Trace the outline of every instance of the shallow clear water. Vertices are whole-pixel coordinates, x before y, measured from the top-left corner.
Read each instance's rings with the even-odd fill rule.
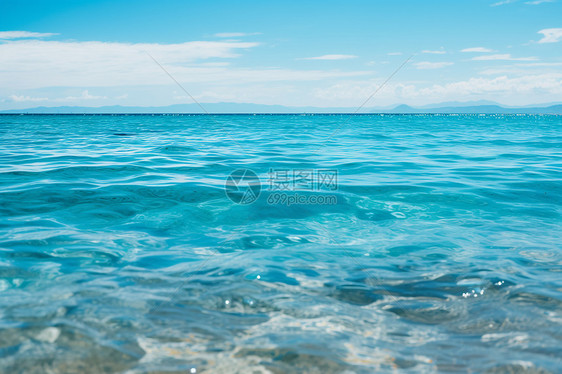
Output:
[[[366,373],[399,369],[408,372],[558,372],[562,364],[562,116],[299,116],[295,115],[173,116],[63,116],[0,116],[0,372],[60,373],[81,372],[151,372]],[[306,196],[336,197],[334,204],[282,204],[268,200],[274,191],[270,171],[283,170],[337,170],[337,187],[300,193]],[[228,174],[239,168],[252,169],[262,180],[261,196],[251,204],[235,204],[224,192]]]

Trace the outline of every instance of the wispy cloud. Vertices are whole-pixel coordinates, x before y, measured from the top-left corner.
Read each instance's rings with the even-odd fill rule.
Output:
[[[453,65],[453,63],[451,62],[432,62],[422,61],[424,62],[419,62],[414,64],[418,70],[419,69],[425,70],[428,69],[439,69],[448,66]]]
[[[507,96],[513,96],[518,94],[535,95],[541,92],[547,93],[546,97],[550,97],[553,95],[558,95],[562,93],[562,74],[558,73],[550,73],[546,74],[527,75],[516,78],[505,76],[490,78],[471,78],[467,80],[435,85],[418,89],[413,89],[409,91],[409,95],[427,99],[436,98],[442,99],[447,98],[451,99],[461,97],[468,99],[472,97],[481,99],[495,97],[499,94]]]
[[[528,74],[517,77],[510,77],[506,75],[495,77],[486,77],[470,78],[466,80],[456,80],[445,83],[425,85],[421,83],[391,83],[385,89],[385,97],[388,103],[404,101],[428,103],[455,100],[492,100],[498,96],[515,98],[519,95],[532,95],[539,100],[551,101],[552,96],[562,94],[562,73],[543,73],[541,74]],[[313,94],[323,100],[337,103],[358,101],[377,88],[379,83],[375,80],[364,80],[360,81],[351,81],[338,83],[329,87],[315,90]]]
[[[423,50],[422,53],[427,54],[446,54],[446,51],[442,50]]]
[[[399,56],[403,54],[402,52],[391,52],[386,54],[389,56]]]
[[[257,35],[261,34],[262,33],[256,33],[258,32],[252,33],[232,32],[226,32],[222,33],[217,33],[213,35],[220,38],[232,38],[248,36]]]
[[[492,8],[493,7],[504,5],[516,2],[518,0],[504,0],[491,4]]]
[[[33,97],[25,95],[16,95],[14,94],[9,96],[10,99],[15,102],[40,102],[44,101],[61,102],[74,101],[101,100],[105,100],[109,98],[105,96],[99,96],[90,94],[88,90],[83,90],[80,95],[76,96],[70,96],[54,98],[50,99],[46,97]],[[114,98],[117,99],[123,99],[127,98],[127,94]]]
[[[238,57],[242,51],[257,47],[259,43],[227,41],[196,41],[174,44],[140,43],[111,43],[96,41],[85,42],[69,41],[49,41],[33,39],[29,40],[9,40],[0,43],[0,74],[1,90],[25,90],[49,87],[78,87],[82,88],[167,85],[169,80],[147,55],[145,50],[157,59],[179,82],[193,84],[222,84],[226,85],[247,84],[259,82],[306,82],[336,78],[370,75],[372,71],[299,70],[283,68],[248,68],[224,66],[224,64],[205,64],[210,59],[230,59]],[[79,99],[88,99],[88,94]],[[20,96],[24,93],[16,91]]]
[[[556,1],[554,0],[533,0],[535,1],[531,1],[525,2],[525,4],[530,5],[538,5],[544,3],[548,3]]]
[[[355,55],[335,54],[327,54],[329,55],[325,55],[314,57],[300,58],[303,60],[340,60],[353,59],[359,57]]]
[[[461,50],[461,52],[470,53],[487,53],[494,52],[494,50],[488,48],[482,47],[474,47],[470,48],[466,48]]]
[[[528,1],[524,2],[524,4],[529,5],[539,5],[539,4],[555,2],[557,0],[531,0],[533,1]],[[501,1],[491,4],[492,7],[504,5],[517,2],[520,0],[504,0],[502,1]]]
[[[57,101],[73,101],[90,100],[94,100],[107,99],[107,97],[105,96],[101,96],[91,95],[88,90],[83,90],[80,96],[69,96],[62,98],[54,100]]]
[[[0,32],[0,39],[3,40],[12,39],[35,38],[41,38],[53,36],[59,34],[53,33],[43,33],[24,31],[4,31]]]
[[[33,102],[48,101],[48,98],[42,97],[33,97],[22,95],[16,95],[14,94],[9,96],[10,99],[15,102]]]
[[[540,43],[553,43],[558,42],[562,40],[562,28],[548,28],[550,29],[545,29],[538,31],[539,34],[543,34],[543,38],[537,42]]]
[[[525,63],[517,64],[517,66],[532,67],[547,67],[562,66],[562,62],[538,62],[534,63]]]
[[[536,61],[539,59],[536,57],[514,57],[510,55],[512,54],[494,54],[492,55],[486,55],[474,57],[473,56],[472,60],[477,61],[491,61],[495,60],[508,61]]]
[[[196,71],[219,69],[212,67],[202,67],[197,64],[211,58],[220,59],[238,58],[240,51],[256,47],[259,43],[223,41],[197,41],[174,44],[136,43],[110,43],[97,41],[81,42],[46,41],[35,39],[11,40],[0,43],[0,80],[5,88],[10,87],[18,88],[56,86],[66,85],[71,87],[130,85],[146,84],[155,79],[162,81],[162,77],[144,51],[150,52],[160,62],[178,70],[190,70],[192,75],[197,76]]]
[[[487,68],[478,72],[478,74],[491,76],[506,75],[511,77],[528,75],[533,74],[555,73],[559,73],[562,62],[518,62],[511,64],[505,64],[492,68]]]

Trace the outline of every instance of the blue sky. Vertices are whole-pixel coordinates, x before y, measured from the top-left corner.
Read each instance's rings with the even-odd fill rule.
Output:
[[[521,105],[562,102],[562,0],[452,0],[312,1],[121,1],[21,1],[3,0],[0,4],[0,110],[42,106],[78,105],[83,106],[120,105],[157,106],[191,102],[188,98],[146,53],[152,55],[200,102],[241,102],[298,106],[357,107],[411,54],[413,59],[367,105],[379,107],[402,103],[421,105],[451,101],[491,100],[507,105]]]

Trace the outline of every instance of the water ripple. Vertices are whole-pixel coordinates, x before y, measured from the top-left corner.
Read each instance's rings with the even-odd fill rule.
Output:
[[[405,371],[410,372],[557,372],[561,368],[562,275],[562,173],[562,116],[359,116],[350,118],[339,115],[297,116],[241,116],[44,116],[0,116],[0,372],[58,373],[75,372],[260,372],[264,373]],[[272,204],[267,182],[272,169],[338,170],[336,191],[303,191],[302,196],[334,197],[333,204]],[[223,188],[227,175],[237,168],[251,168],[263,182],[260,198],[252,205],[238,205],[228,199]],[[344,120],[338,139],[326,139]],[[245,154],[229,138],[244,144]],[[230,129],[227,135],[216,121]]]

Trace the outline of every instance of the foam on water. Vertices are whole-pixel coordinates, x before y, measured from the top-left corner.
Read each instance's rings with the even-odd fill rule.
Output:
[[[0,117],[0,372],[60,373],[73,372],[154,372],[369,373],[375,370],[415,372],[557,372],[562,365],[562,224],[562,116],[382,116],[301,115],[165,116],[4,116]],[[267,173],[275,169],[337,170],[337,189],[302,193],[335,197],[335,204],[271,204]],[[225,195],[225,180],[234,169],[252,169],[263,181],[260,197],[250,205],[236,204]]]

